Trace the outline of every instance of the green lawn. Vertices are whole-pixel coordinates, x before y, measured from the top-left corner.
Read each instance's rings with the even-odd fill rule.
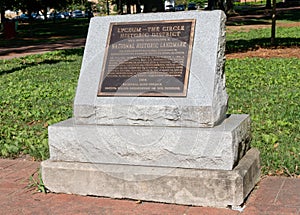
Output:
[[[20,154],[29,154],[37,159],[45,159],[49,156],[47,138],[47,126],[68,118],[72,116],[72,104],[77,83],[83,51],[81,48],[77,50],[73,50],[54,52],[42,55],[34,55],[17,59],[0,61],[0,156],[5,157],[14,157]]]
[[[300,98],[300,59],[284,59],[276,58],[270,59],[250,58],[242,60],[235,59],[227,61],[226,70],[227,90],[230,97],[229,102],[229,113],[246,113],[250,114],[252,122],[252,136],[253,134],[252,146],[259,148],[261,152],[263,171],[264,174],[272,174],[284,172],[286,175],[300,174],[300,108],[299,104]]]

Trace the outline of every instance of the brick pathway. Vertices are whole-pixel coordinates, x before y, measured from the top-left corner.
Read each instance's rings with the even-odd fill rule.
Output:
[[[151,214],[190,215],[194,214],[229,215],[239,214],[252,215],[266,214],[282,215],[293,214],[300,215],[300,179],[287,178],[283,177],[265,177],[259,184],[257,190],[253,191],[245,205],[243,212],[226,209],[209,208],[147,202],[140,202],[132,200],[120,200],[105,198],[51,193],[45,194],[37,192],[35,188],[30,188],[30,176],[34,174],[34,177],[37,178],[40,163],[20,160],[12,160],[0,159],[0,214],[71,214],[106,214],[110,215],[117,214],[134,214],[138,215],[143,214]]]

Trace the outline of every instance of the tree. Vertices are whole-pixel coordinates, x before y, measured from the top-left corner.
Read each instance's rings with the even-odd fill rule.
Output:
[[[112,2],[117,4],[118,13],[121,14],[122,14],[122,9],[125,4],[127,7],[127,13],[131,13],[131,5],[136,5],[137,11],[136,9],[137,14],[141,12],[140,6],[143,5],[144,5],[144,10],[143,12],[160,12],[164,11],[164,1],[162,0],[151,0],[153,1],[145,0],[116,0]]]
[[[117,6],[117,13],[119,14],[123,14],[123,7],[122,0],[116,0],[115,3]]]
[[[1,19],[1,23],[3,23],[5,19],[5,10],[12,9],[13,9],[16,4],[16,1],[14,0],[1,0],[0,3],[0,7]]]
[[[271,9],[272,5],[271,4],[271,0],[266,0],[266,7],[267,9]]]
[[[234,4],[233,0],[227,0],[226,3],[226,14],[229,15],[236,14],[235,10],[234,9]]]
[[[145,0],[141,0],[141,4],[144,5],[144,12],[160,12],[164,11],[164,1],[160,0],[151,0],[153,1]]]
[[[275,45],[275,41],[276,29],[276,0],[273,0],[272,15],[272,19],[271,34],[271,45]]]
[[[17,0],[18,4],[19,4],[19,8],[17,9],[21,9],[23,12],[27,12],[27,14],[31,17],[32,12],[34,12],[39,11],[40,7],[40,3],[39,0]]]
[[[209,10],[220,9],[224,11],[225,11],[224,2],[224,0],[208,0],[208,5],[207,9]]]
[[[47,19],[47,13],[48,8],[54,8],[58,10],[65,9],[67,9],[67,7],[77,7],[80,5],[84,8],[91,8],[90,4],[92,4],[87,0],[0,0],[0,7],[1,21],[2,23],[5,19],[5,10],[11,9],[11,10],[15,9],[19,9],[31,16],[32,12],[36,12],[41,11],[46,19]]]
[[[234,9],[234,3],[233,1],[235,0],[226,0],[226,8],[225,5],[224,0],[208,0],[208,7],[205,9],[210,10],[220,9],[222,10],[228,15],[236,14],[235,10]]]

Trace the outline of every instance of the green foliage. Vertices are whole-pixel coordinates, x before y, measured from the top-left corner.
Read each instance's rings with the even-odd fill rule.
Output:
[[[196,6],[197,4],[200,8],[204,8],[205,4],[207,4],[208,1],[206,0],[197,0],[193,1],[189,1],[192,2],[196,3]]]
[[[0,8],[4,6],[5,6],[5,9],[10,9],[15,8],[13,9],[17,10],[21,9],[24,12],[42,11],[43,9],[48,8],[52,8],[60,10],[63,9],[71,8],[80,9],[80,8],[84,9],[85,7],[86,6],[90,4],[88,0],[38,0],[1,0],[0,3]]]
[[[300,63],[299,59],[282,59],[278,58],[268,59],[251,58],[242,60],[235,59],[227,61],[226,71],[227,89],[230,96],[229,105],[229,113],[245,113],[250,114],[252,122],[252,136],[253,134],[252,146],[259,148],[261,154],[263,170],[264,174],[275,174],[283,172],[288,175],[300,174],[300,108],[299,104],[300,98],[300,78],[299,74],[300,68]]]
[[[259,6],[266,6],[267,2],[267,0],[261,0],[253,1],[241,0],[240,2],[236,1],[234,1],[234,5],[237,10],[239,11],[244,9],[248,9],[249,7],[253,7],[252,10],[258,9],[256,8]],[[276,0],[277,4],[281,4],[284,2],[281,0]]]
[[[38,192],[40,192],[45,193],[45,194],[49,192],[49,191],[44,184],[43,179],[42,181],[42,176],[40,168],[38,171],[30,176],[31,185],[30,183],[29,187],[31,187],[36,188]],[[35,175],[37,172],[38,176],[37,174],[37,179],[35,179]]]
[[[250,6],[255,6],[266,5],[266,0],[260,1],[246,1],[244,0],[243,2],[243,0],[239,2],[238,1],[234,1],[234,3],[235,9],[240,10],[246,8],[244,7],[248,8]]]
[[[189,3],[194,3],[202,8],[204,7],[204,5],[209,1],[207,0],[176,0],[175,3],[176,1],[176,5],[180,5],[181,4],[186,6],[186,8]]]
[[[72,116],[72,104],[81,61],[82,50],[69,50],[65,51],[54,52],[43,55],[36,55],[10,60],[4,60],[0,61],[0,151],[0,157],[14,157],[20,154],[29,154],[37,159],[44,159],[48,158],[47,126],[68,118]]]

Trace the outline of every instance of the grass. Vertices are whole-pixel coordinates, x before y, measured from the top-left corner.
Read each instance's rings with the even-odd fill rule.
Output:
[[[13,157],[24,154],[29,154],[37,159],[44,159],[49,158],[47,138],[47,126],[68,118],[72,116],[72,103],[79,73],[81,58],[83,53],[81,49],[73,50],[54,52],[43,55],[36,55],[10,60],[0,60],[0,157]]]
[[[41,192],[45,194],[49,192],[49,191],[44,184],[43,180],[42,179],[41,169],[38,169],[37,172],[33,173],[30,177],[30,185],[29,183],[28,188],[34,188],[39,192]]]
[[[252,136],[253,134],[252,146],[259,148],[262,160],[262,169],[264,174],[273,174],[300,175],[300,109],[299,105],[300,97],[300,78],[299,74],[300,68],[300,63],[299,59],[284,59],[276,58],[270,59],[250,58],[242,60],[235,59],[227,61],[226,69],[227,89],[230,96],[229,105],[229,113],[245,113],[250,114],[252,122]]]

